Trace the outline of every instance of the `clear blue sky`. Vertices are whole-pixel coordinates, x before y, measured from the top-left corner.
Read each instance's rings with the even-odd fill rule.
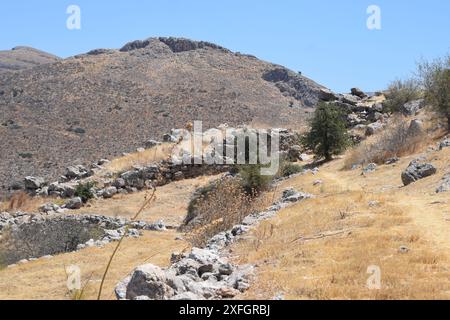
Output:
[[[262,59],[284,65],[306,75],[338,92],[344,92],[354,85],[368,91],[383,89],[392,79],[406,77],[415,67],[415,63],[422,58],[430,59],[441,56],[450,51],[450,1],[446,0],[293,0],[289,1],[247,0],[229,0],[225,1],[205,0],[173,0],[169,1],[119,0],[53,0],[0,0],[0,50],[20,45],[32,46],[63,57],[74,55],[96,48],[118,48],[128,41],[153,36],[180,36],[217,43],[235,51],[253,54]],[[66,25],[66,9],[73,3],[81,8],[81,30],[67,30]],[[381,8],[382,30],[368,30],[366,8],[373,3]]]

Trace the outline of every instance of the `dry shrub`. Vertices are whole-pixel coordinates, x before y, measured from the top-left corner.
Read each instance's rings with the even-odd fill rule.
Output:
[[[194,246],[203,247],[211,237],[219,233],[230,229],[235,225],[241,223],[244,218],[253,212],[261,211],[268,204],[268,197],[262,194],[257,197],[253,197],[246,193],[239,180],[232,178],[221,180],[216,186],[196,200],[195,207],[191,208],[195,213],[192,213],[191,219],[183,228],[184,231],[188,231],[187,238],[190,243]]]
[[[369,139],[364,142],[351,151],[345,161],[344,169],[350,169],[355,165],[362,165],[370,163],[383,164],[389,159],[395,157],[400,157],[416,153],[424,144],[426,140],[426,133],[423,132],[414,134],[409,131],[409,123],[399,117],[398,121],[394,120],[394,124],[383,131],[379,134],[373,137],[373,139]]]

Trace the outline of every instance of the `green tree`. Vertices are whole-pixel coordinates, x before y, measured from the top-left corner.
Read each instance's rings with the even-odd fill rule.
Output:
[[[441,114],[447,119],[448,129],[450,132],[450,55],[448,55],[444,58],[438,59],[431,62],[424,62],[419,64],[418,71],[421,81],[425,91],[425,96],[426,102],[432,106],[435,110]]]
[[[326,162],[332,160],[332,156],[340,154],[348,147],[350,143],[342,113],[339,108],[332,104],[328,104],[321,102],[317,107],[313,118],[311,122],[311,130],[302,138],[303,145],[314,152],[316,156],[325,158]]]

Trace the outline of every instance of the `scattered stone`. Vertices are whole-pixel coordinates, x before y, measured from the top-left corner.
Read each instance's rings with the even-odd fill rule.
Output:
[[[405,246],[401,246],[399,249],[399,253],[404,254],[409,253],[410,249],[409,248]]]
[[[380,202],[378,201],[369,201],[368,205],[370,206],[368,207],[374,208],[372,207],[376,207],[380,205]]]
[[[313,182],[313,186],[316,186],[324,184],[323,183],[323,181],[321,180],[316,180]]]
[[[439,150],[443,150],[445,148],[450,147],[450,138],[448,138],[444,139],[441,143],[440,141],[439,147]]]
[[[385,163],[387,165],[395,164],[396,163],[400,161],[400,158],[396,157],[392,157],[392,158],[387,159]]]
[[[437,170],[432,164],[427,163],[423,163],[418,160],[413,160],[409,165],[405,171],[403,171],[401,176],[403,184],[406,186],[419,180],[430,176],[436,174]]]
[[[363,173],[362,173],[363,175],[374,172],[377,170],[377,165],[375,163],[371,163],[364,168],[363,169]]]
[[[436,193],[441,193],[450,191],[450,173],[448,174],[446,174],[442,179],[440,186],[437,188]]]
[[[76,210],[80,209],[83,205],[83,202],[81,198],[80,197],[76,197],[68,200],[65,204],[65,208],[72,210]]]

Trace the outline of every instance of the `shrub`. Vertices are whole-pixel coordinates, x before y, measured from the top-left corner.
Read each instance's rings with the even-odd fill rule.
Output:
[[[197,207],[199,204],[199,202],[203,201],[207,198],[209,194],[216,190],[220,182],[220,180],[216,180],[209,183],[205,186],[203,186],[197,189],[194,193],[189,203],[187,211],[187,214],[184,220],[184,224],[187,225],[193,220],[195,219],[198,214],[197,211]]]
[[[350,140],[347,134],[345,121],[342,113],[338,107],[332,104],[320,103],[317,107],[313,118],[311,122],[311,128],[308,134],[303,137],[302,142],[305,147],[311,150],[320,158],[324,157],[326,161],[332,160],[332,156],[340,154],[349,146]]]
[[[449,132],[450,130],[450,54],[444,58],[435,60],[431,62],[421,62],[418,67],[418,72],[420,79],[425,91],[425,96],[426,102],[430,104],[434,109],[445,117],[447,121]]]
[[[226,178],[215,183],[213,188],[200,197],[196,199],[191,209],[191,215],[190,219],[185,219],[185,224],[181,229],[188,232],[187,237],[188,241],[194,246],[203,247],[211,237],[219,233],[231,229],[233,226],[242,223],[243,218],[254,212],[260,211],[268,204],[264,203],[265,198],[261,196],[259,197],[253,197],[246,193],[238,178]],[[207,190],[207,188],[200,191],[203,192]]]
[[[247,194],[254,196],[260,193],[269,189],[272,182],[275,176],[262,175],[261,172],[262,165],[259,164],[255,165],[246,164],[248,165],[240,165],[238,169],[239,169],[239,173],[241,178],[241,185]]]
[[[95,185],[95,183],[93,182],[87,182],[85,183],[79,183],[76,188],[75,191],[75,196],[81,198],[84,204],[85,203],[89,201],[89,200],[94,198],[95,196],[92,190],[92,189]]]
[[[355,165],[362,165],[370,163],[384,164],[389,158],[399,157],[415,153],[423,145],[425,133],[412,133],[409,129],[409,124],[401,119],[394,119],[395,125],[392,126],[373,138],[364,142],[357,147],[350,153],[345,162],[345,169],[350,169]]]
[[[280,168],[279,176],[284,177],[288,177],[295,174],[300,173],[304,170],[303,166],[300,165],[287,162],[282,162],[282,164]]]
[[[401,108],[407,103],[411,101],[419,99],[422,96],[419,82],[413,79],[403,81],[401,80],[396,80],[389,85],[386,95],[386,100],[383,104],[387,112],[400,112]]]

